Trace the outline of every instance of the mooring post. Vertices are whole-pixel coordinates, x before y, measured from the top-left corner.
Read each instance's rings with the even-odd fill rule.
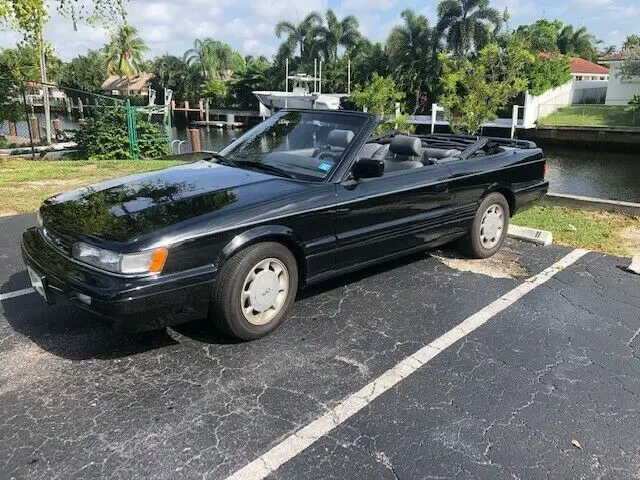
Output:
[[[431,131],[432,135],[435,131],[435,128],[437,115],[438,105],[435,103],[432,104],[431,119]]]
[[[207,131],[211,130],[210,129],[210,124],[209,126],[210,118],[210,100],[208,97],[205,102],[205,118],[207,126]]]
[[[82,101],[80,97],[78,97],[78,105],[79,115],[80,119],[84,119],[84,106]]]
[[[41,140],[40,133],[39,122],[37,116],[33,115],[29,118],[34,143],[35,143],[39,144]]]
[[[64,140],[64,132],[62,124],[62,121],[58,118],[57,118],[52,121],[55,139],[58,140]]]
[[[514,105],[513,107],[512,114],[512,121],[510,139],[514,139],[515,135],[518,118],[518,113],[519,109],[518,105]]]
[[[185,119],[188,123],[189,117],[188,118],[189,111],[189,102],[185,100],[184,103]]]
[[[190,137],[192,152],[201,152],[200,132],[198,128],[192,128],[194,129],[189,129],[189,133]]]

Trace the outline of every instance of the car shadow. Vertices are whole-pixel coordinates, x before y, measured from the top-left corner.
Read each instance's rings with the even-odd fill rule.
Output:
[[[228,336],[204,319],[182,324],[166,329],[137,333],[127,333],[115,329],[94,315],[72,306],[62,299],[52,306],[48,306],[34,293],[1,301],[4,316],[12,329],[28,338],[44,350],[59,357],[71,360],[101,359],[105,360],[121,358],[159,349],[169,348],[181,344],[182,337],[201,343],[209,344],[230,345],[241,342]],[[358,282],[367,277],[388,272],[429,257],[428,252],[414,254],[331,279],[305,288],[299,291],[297,301],[325,293],[334,289]],[[25,272],[15,273],[4,285],[0,286],[0,291],[7,292],[25,289]]]
[[[92,314],[76,308],[61,299],[54,305],[49,308],[37,294],[32,294],[1,300],[3,314],[11,329],[31,340],[42,349],[59,357],[71,360],[104,359],[116,359],[178,344],[177,340],[172,337],[166,329],[136,334],[129,334],[115,330]],[[0,287],[0,291],[7,293],[25,288],[24,271],[11,276],[9,280]]]

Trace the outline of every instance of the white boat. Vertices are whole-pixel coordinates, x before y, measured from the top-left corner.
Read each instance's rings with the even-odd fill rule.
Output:
[[[289,108],[326,109],[337,110],[340,106],[340,99],[348,94],[330,94],[311,92],[309,84],[313,82],[315,90],[316,81],[321,79],[305,74],[296,74],[287,77],[287,81],[291,80],[293,84],[292,91],[256,91],[252,92],[258,99],[262,105],[268,109],[274,108],[276,109]]]

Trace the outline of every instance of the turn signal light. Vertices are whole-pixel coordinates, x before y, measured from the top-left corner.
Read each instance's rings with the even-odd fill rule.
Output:
[[[154,251],[151,260],[149,264],[149,273],[160,273],[164,267],[166,261],[168,256],[168,250],[165,248],[159,248]]]

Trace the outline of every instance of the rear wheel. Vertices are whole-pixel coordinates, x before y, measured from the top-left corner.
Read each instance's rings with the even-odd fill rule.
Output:
[[[273,242],[266,242],[250,246],[236,254],[224,264],[215,283],[211,303],[210,316],[215,323],[230,335],[243,340],[253,340],[268,334],[276,328],[290,309],[297,293],[298,275],[296,260],[291,251],[281,244]]]
[[[505,240],[509,224],[510,214],[510,210],[508,202],[502,194],[496,192],[490,194],[483,199],[477,211],[471,228],[467,236],[461,240],[460,244],[463,251],[472,258],[486,258],[495,254],[500,248]]]

